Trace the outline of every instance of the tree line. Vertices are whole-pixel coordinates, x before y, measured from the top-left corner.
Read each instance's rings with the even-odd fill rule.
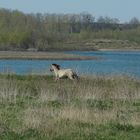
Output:
[[[140,21],[135,17],[133,18],[127,23],[120,24],[119,20],[115,18],[106,17],[102,17],[102,16],[97,19],[92,15],[88,13],[84,12],[79,14],[47,14],[49,13],[43,14],[38,13],[36,14],[26,14],[16,10],[0,9],[0,50],[27,50],[33,48],[40,51],[53,50],[57,45],[59,49],[62,46],[56,44],[62,44],[65,42],[70,42],[78,40],[82,40],[90,38],[92,39],[99,38],[125,39],[139,43],[140,43],[139,34],[140,36]]]

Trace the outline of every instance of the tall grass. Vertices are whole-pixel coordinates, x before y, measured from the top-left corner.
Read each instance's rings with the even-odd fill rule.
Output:
[[[0,139],[5,140],[13,139],[16,140],[22,139],[27,140],[32,139],[49,140],[53,139],[62,140],[73,139],[77,140],[94,139],[103,140],[116,139],[139,139],[140,137],[139,130],[140,132],[140,81],[135,79],[124,76],[119,76],[103,77],[95,76],[88,78],[89,77],[84,77],[80,79],[79,83],[74,83],[69,80],[61,80],[55,83],[51,76],[33,76],[1,75],[0,78]]]

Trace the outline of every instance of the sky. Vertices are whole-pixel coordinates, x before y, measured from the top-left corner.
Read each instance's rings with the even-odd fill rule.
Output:
[[[112,18],[118,18],[121,22],[125,22],[129,21],[132,17],[137,17],[140,21],[140,0],[0,0],[0,8],[5,8],[13,10],[17,10],[21,11],[25,13],[78,13],[87,12],[91,14],[97,18],[100,16],[108,16]]]

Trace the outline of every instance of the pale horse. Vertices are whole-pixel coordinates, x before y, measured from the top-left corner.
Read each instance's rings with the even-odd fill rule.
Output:
[[[75,73],[77,72],[75,72],[71,69],[60,69],[60,65],[54,64],[52,64],[50,70],[52,72],[54,72],[55,76],[55,81],[59,80],[61,78],[68,78],[72,80],[77,80],[78,82],[79,78],[78,75]]]

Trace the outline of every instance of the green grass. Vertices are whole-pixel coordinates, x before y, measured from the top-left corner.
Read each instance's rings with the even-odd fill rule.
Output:
[[[10,75],[0,75],[0,140],[119,140],[117,139],[124,140],[139,140],[140,138],[140,81],[135,79],[124,76],[104,77],[94,76],[90,78],[86,77],[82,77],[78,83],[73,83],[72,81],[63,79],[55,83],[52,76],[37,76],[33,75],[23,76],[14,75],[8,74]]]

